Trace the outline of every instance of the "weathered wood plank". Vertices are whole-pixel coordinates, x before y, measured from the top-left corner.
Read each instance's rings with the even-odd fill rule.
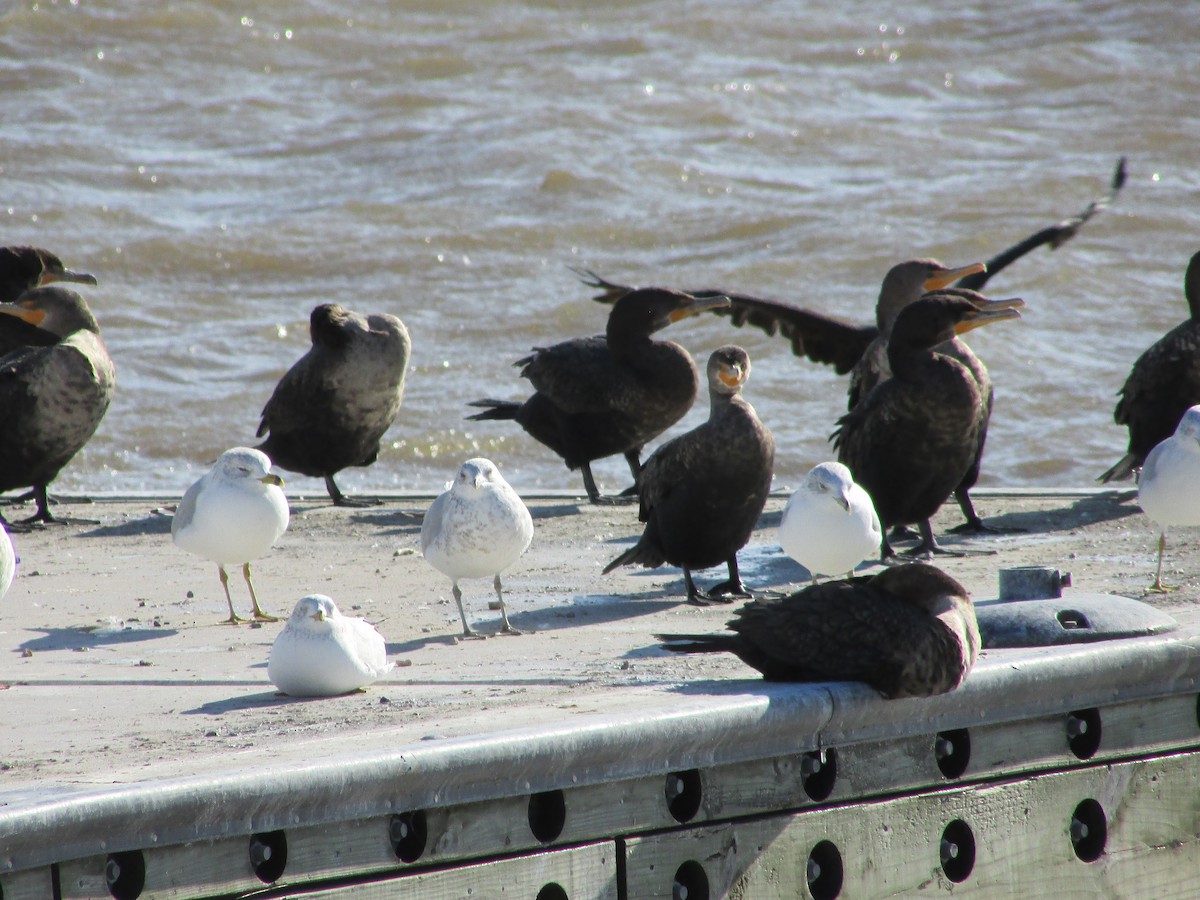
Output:
[[[580,847],[535,853],[530,855],[430,872],[420,871],[367,884],[357,884],[304,894],[311,900],[473,900],[494,897],[515,897],[546,900],[565,900],[569,898],[594,898],[598,900],[617,900],[618,895],[615,847],[611,842]]]
[[[53,896],[52,885],[52,874],[49,866],[0,875],[0,896],[5,900],[44,900]]]
[[[671,897],[676,876],[705,880],[710,897],[781,898],[808,896],[807,862],[815,847],[826,840],[837,848],[844,874],[841,896],[890,896],[945,890],[976,896],[1063,896],[1195,897],[1200,869],[1200,754],[1185,753],[1125,763],[1092,766],[999,784],[942,790],[926,794],[691,829],[624,841],[628,897]],[[1071,835],[1073,813],[1084,800],[1095,800],[1105,812],[1102,823],[1091,823],[1091,839],[1107,827],[1103,850],[1093,863],[1079,859]],[[974,863],[967,866],[965,844],[959,855],[966,872],[941,864],[942,832],[954,821],[965,822],[974,842]],[[964,879],[955,883],[946,871]]]

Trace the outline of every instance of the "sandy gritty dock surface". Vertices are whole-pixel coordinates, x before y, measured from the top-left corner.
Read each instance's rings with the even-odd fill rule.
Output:
[[[4,796],[292,762],[367,748],[565,721],[574,716],[616,709],[663,709],[681,681],[758,677],[731,656],[671,657],[656,648],[653,632],[720,630],[733,607],[686,605],[679,569],[625,569],[603,577],[600,569],[640,533],[635,506],[595,507],[570,496],[527,499],[536,523],[533,547],[505,576],[511,619],[524,636],[496,636],[500,614],[488,608],[490,579],[463,582],[469,618],[489,639],[463,641],[448,581],[419,556],[420,521],[431,497],[395,497],[378,507],[352,511],[329,507],[323,497],[292,497],[292,524],[277,546],[253,568],[263,607],[284,616],[305,593],[327,593],[347,612],[377,623],[399,668],[364,692],[330,699],[298,700],[277,695],[265,674],[269,649],[282,624],[220,625],[227,612],[215,567],[174,547],[164,498],[99,498],[89,505],[66,501],[59,511],[97,518],[101,524],[54,527],[14,536],[21,562],[13,588],[0,604],[0,804]],[[1096,492],[977,492],[976,506],[991,524],[1020,531],[974,539],[942,538],[945,546],[985,552],[938,562],[981,600],[997,596],[997,569],[1020,565],[1048,565],[1073,573],[1075,590],[1143,598],[1191,627],[1199,627],[1200,561],[1193,532],[1169,541],[1164,578],[1178,590],[1165,595],[1144,595],[1153,573],[1157,532],[1127,490]],[[752,542],[740,555],[743,577],[753,589],[787,591],[804,583],[805,571],[781,553],[774,535],[786,497],[773,495]],[[940,535],[961,520],[952,503],[934,521]],[[239,574],[231,574],[239,613],[249,612],[249,601]],[[700,572],[701,586],[725,577],[723,569]]]

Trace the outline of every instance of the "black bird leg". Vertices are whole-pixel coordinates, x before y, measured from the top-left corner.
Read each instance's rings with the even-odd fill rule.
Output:
[[[715,585],[706,592],[699,591],[696,587],[688,569],[684,568],[685,584],[688,590],[688,601],[696,605],[707,605],[713,603],[732,603],[737,598],[752,599],[753,595],[741,580],[735,553],[727,562],[729,578],[725,581]]]
[[[332,475],[325,475],[324,479],[328,493],[335,506],[358,508],[379,505],[383,502],[375,498],[349,498],[337,486]]]

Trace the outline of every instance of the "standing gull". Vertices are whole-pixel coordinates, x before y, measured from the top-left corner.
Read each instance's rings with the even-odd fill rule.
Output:
[[[514,419],[533,437],[562,456],[569,469],[581,469],[586,493],[591,503],[602,500],[589,463],[621,452],[625,456],[637,488],[640,474],[640,454],[643,447],[690,411],[698,390],[698,375],[689,353],[674,342],[652,340],[651,335],[673,322],[703,311],[729,305],[725,297],[696,298],[680,292],[652,288],[630,291],[613,305],[604,335],[568,340],[534,352],[516,363],[535,388],[535,393],[522,403],[487,398],[470,404],[487,410],[468,417],[473,420]]]
[[[324,479],[329,496],[337,506],[364,506],[371,501],[348,499],[335,484],[334,475],[348,466],[369,466],[376,461],[382,436],[393,423],[401,406],[411,343],[403,321],[391,314],[360,315],[335,304],[320,304],[310,314],[311,349],[284,374],[264,408],[256,436],[269,435],[257,449],[267,453],[280,468]]]
[[[518,559],[530,545],[533,535],[533,522],[527,507],[489,459],[473,458],[463,463],[450,487],[433,501],[422,522],[421,545],[424,558],[436,569],[452,579],[452,591],[460,613],[464,637],[480,637],[468,624],[458,583],[460,579],[494,576],[494,587],[500,608],[503,632],[510,634],[521,634],[509,621],[503,596],[500,573]]]
[[[731,652],[771,681],[863,681],[887,698],[931,696],[951,691],[963,682],[980,653],[981,642],[972,601],[961,584],[932,565],[914,563],[866,576],[815,584],[787,597],[757,601],[744,605],[728,624],[733,634],[656,634],[673,653]]]
[[[750,361],[745,349],[728,344],[711,353],[707,366],[710,401],[710,418],[696,428],[660,446],[646,462],[642,473],[639,518],[646,526],[638,542],[607,565],[604,574],[622,565],[639,564],[648,568],[668,563],[682,567],[688,599],[690,603],[729,602],[728,596],[750,596],[739,575],[736,552],[747,543],[766,502],[773,474],[774,438],[741,393],[750,373]],[[690,570],[710,567],[726,563],[729,579],[702,593],[695,584]]]
[[[1187,409],[1200,401],[1200,251],[1190,258],[1185,276],[1184,289],[1190,317],[1169,331],[1138,357],[1120,393],[1120,398],[1114,410],[1114,422],[1128,427],[1129,438],[1128,451],[1122,459],[1098,478],[1103,482],[1128,479],[1143,462],[1150,450],[1171,436]]]
[[[183,549],[216,563],[230,609],[229,625],[245,621],[236,615],[230,594],[226,566],[240,564],[252,600],[254,619],[262,621],[278,621],[260,608],[251,579],[250,562],[264,555],[288,527],[289,508],[280,477],[270,472],[271,461],[263,452],[251,448],[239,447],[224,451],[212,468],[186,491],[172,522],[172,535],[175,543]]]
[[[72,290],[56,287],[43,287],[25,291],[15,304],[0,304],[0,323],[11,322],[24,336],[12,340],[13,332],[0,326],[0,457],[0,492],[21,487],[32,487],[38,511],[23,524],[59,522],[50,512],[46,488],[94,434],[110,404],[116,381],[115,368],[99,334],[99,326],[83,298]]]
[[[1169,526],[1200,526],[1200,404],[1186,410],[1173,435],[1150,450],[1141,471],[1138,483],[1139,502],[1146,514],[1162,529],[1158,544],[1158,560],[1155,579],[1150,589],[1159,592],[1168,590],[1161,581],[1161,574],[1166,532]]]
[[[268,664],[268,678],[282,693],[298,697],[333,696],[357,690],[379,679],[395,666],[386,659],[386,644],[379,632],[363,618],[344,616],[330,597],[314,593],[299,600],[272,646]]]
[[[849,469],[839,462],[824,462],[812,468],[789,499],[782,516],[778,537],[784,552],[808,569],[815,585],[818,575],[835,576],[851,572],[861,561],[878,555],[882,538],[881,526],[870,496],[854,481]]]

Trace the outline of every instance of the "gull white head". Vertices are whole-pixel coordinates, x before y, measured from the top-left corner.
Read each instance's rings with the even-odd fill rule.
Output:
[[[479,457],[467,460],[460,467],[455,479],[451,484],[451,490],[458,492],[477,492],[498,485],[507,483],[494,464],[486,458]]]
[[[305,597],[298,601],[288,619],[288,626],[316,634],[329,634],[333,628],[333,621],[341,617],[341,614],[331,597],[313,594]]]
[[[849,514],[851,501],[851,491],[855,484],[850,471],[844,464],[830,461],[816,465],[809,471],[801,485],[801,489],[807,491],[820,498],[825,498],[837,504]]]

